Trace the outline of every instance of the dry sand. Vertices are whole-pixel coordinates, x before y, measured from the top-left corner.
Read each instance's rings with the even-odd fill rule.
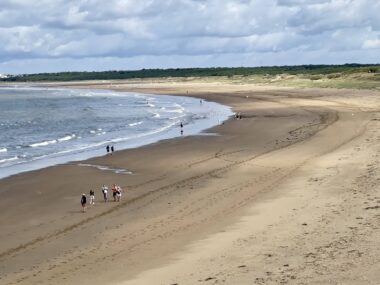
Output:
[[[380,238],[380,174],[379,170],[380,148],[380,92],[370,91],[274,88],[243,85],[180,83],[98,83],[77,84],[76,87],[107,88],[154,93],[189,95],[227,104],[243,114],[243,120],[231,120],[207,132],[218,135],[184,137],[161,142],[136,149],[116,152],[113,156],[90,159],[84,163],[129,169],[134,175],[117,174],[71,163],[22,174],[0,180],[0,284],[223,284],[379,284]],[[121,203],[102,203],[100,188],[102,184],[119,183],[125,190]],[[96,205],[81,213],[79,201],[81,192],[88,192],[90,188],[96,189]]]

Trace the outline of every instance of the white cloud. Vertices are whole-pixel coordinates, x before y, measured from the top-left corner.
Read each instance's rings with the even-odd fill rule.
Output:
[[[364,49],[380,49],[380,39],[371,39],[364,41],[363,46]]]
[[[76,62],[83,62],[82,70],[90,70],[94,68],[89,62],[89,58],[101,65],[106,58],[127,63],[125,69],[134,66],[149,68],[153,57],[155,62],[161,62],[160,68],[168,66],[168,57],[176,58],[177,65],[181,57],[190,67],[200,63],[188,58],[203,57],[202,64],[238,65],[241,61],[246,62],[247,54],[267,59],[260,64],[270,64],[269,56],[284,61],[284,54],[289,54],[288,65],[293,61],[298,64],[300,57],[304,59],[303,63],[311,63],[310,52],[315,63],[317,58],[324,59],[327,53],[333,54],[344,50],[345,62],[352,62],[354,58],[359,62],[366,62],[370,57],[366,51],[379,49],[380,19],[377,14],[380,9],[380,1],[366,0],[176,0],[110,0],[106,2],[102,0],[1,0],[2,8],[0,12],[0,63],[2,68],[16,69],[16,63],[29,60],[45,62],[61,60],[67,65],[57,65],[57,70],[77,67]],[[137,61],[136,58],[150,58],[146,60]],[[23,71],[21,63],[18,68]]]

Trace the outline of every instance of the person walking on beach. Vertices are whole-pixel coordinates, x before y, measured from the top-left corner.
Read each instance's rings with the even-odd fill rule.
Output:
[[[90,205],[94,205],[95,203],[94,202],[95,198],[95,194],[93,190],[91,188],[90,193]]]
[[[107,144],[106,149],[107,154],[109,154],[110,150],[110,146],[108,145]]]
[[[116,184],[113,184],[112,190],[113,194],[114,202],[116,202],[117,191]]]
[[[116,186],[116,194],[117,202],[120,202],[121,201],[122,191],[121,187],[120,186]]]
[[[82,212],[85,212],[86,210],[86,205],[87,199],[85,194],[83,193],[81,198]]]
[[[114,153],[114,146],[112,144],[111,149],[111,153]]]
[[[108,187],[105,185],[102,186],[102,191],[104,199],[104,202],[107,202],[108,200]]]

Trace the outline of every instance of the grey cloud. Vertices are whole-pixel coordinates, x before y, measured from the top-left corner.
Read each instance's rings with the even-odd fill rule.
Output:
[[[353,53],[362,50],[365,59],[364,50],[379,50],[380,20],[376,13],[380,10],[380,2],[369,0],[240,0],[150,0],[141,1],[129,0],[110,0],[106,2],[99,0],[43,0],[39,1],[19,0],[3,0],[0,15],[0,61],[7,62],[11,59],[19,60],[71,58],[77,60],[88,58],[98,59],[107,58],[122,58],[179,56],[187,57],[206,56],[211,63],[215,54],[219,58],[235,54],[243,58],[248,54],[281,54],[288,52],[291,56],[295,52],[303,53],[307,52],[344,51]]]
[[[300,8],[288,22],[289,26],[299,30],[300,32],[307,33],[321,33],[332,30],[347,29],[367,27],[377,30],[379,29],[380,20],[375,11],[380,11],[380,2],[366,1],[368,0],[342,1],[330,1],[320,5],[316,6],[311,5]]]
[[[283,6],[292,6],[309,5],[313,5],[327,3],[331,2],[331,0],[279,0],[277,1],[278,5]]]

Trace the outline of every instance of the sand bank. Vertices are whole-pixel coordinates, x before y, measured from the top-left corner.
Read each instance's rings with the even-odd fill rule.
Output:
[[[91,159],[83,163],[130,170],[133,174],[121,174],[72,163],[18,175],[0,180],[0,239],[0,284],[216,284],[376,284],[380,278],[378,267],[380,257],[379,240],[379,180],[380,134],[379,93],[367,91],[327,90],[302,90],[241,85],[178,83],[137,83],[133,84],[100,82],[93,85],[86,83],[84,87],[194,96],[226,104],[242,114],[243,120],[231,120],[208,131],[218,136],[193,136],[169,140],[136,149],[121,151],[112,156]],[[119,183],[125,190],[121,203],[101,203],[100,188],[102,184]],[[96,204],[84,214],[80,212],[79,198],[82,192],[88,192],[91,187],[96,190]]]

